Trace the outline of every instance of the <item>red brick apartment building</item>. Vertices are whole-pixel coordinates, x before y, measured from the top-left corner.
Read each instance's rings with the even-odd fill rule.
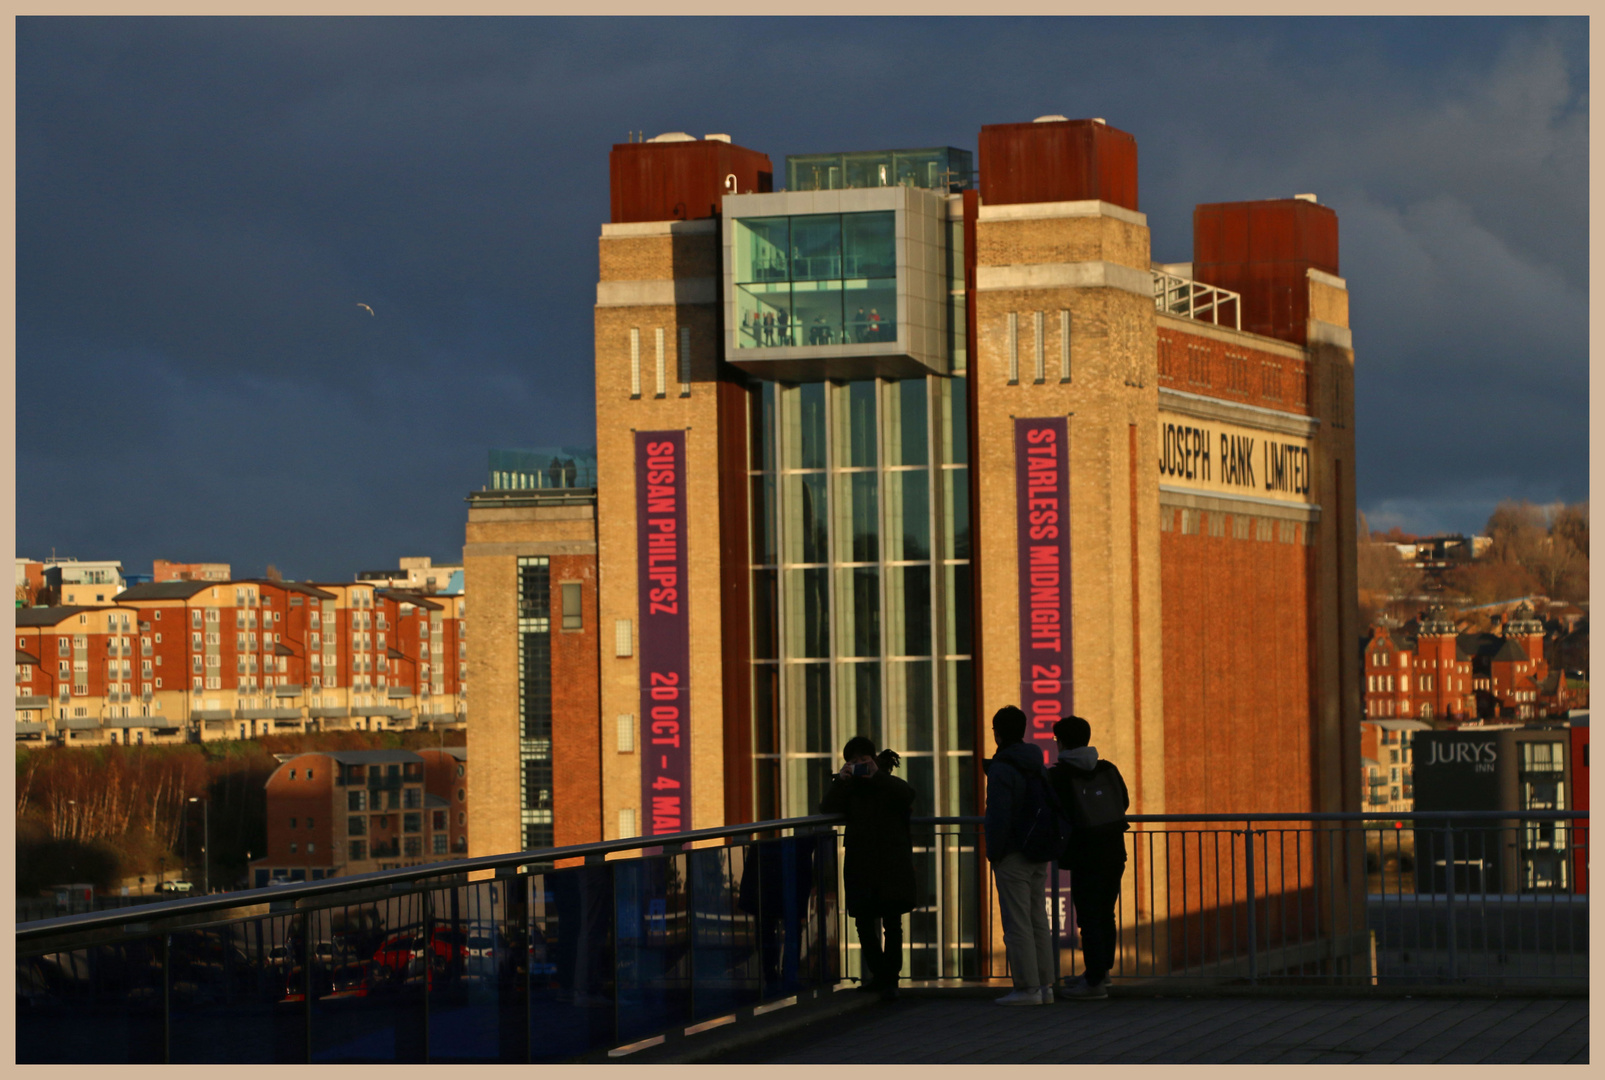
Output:
[[[642,835],[811,812],[845,738],[859,732],[900,750],[923,813],[972,813],[981,803],[991,713],[1014,702],[1036,719],[1031,737],[1047,748],[1052,720],[1072,710],[1092,721],[1099,751],[1123,766],[1139,812],[1358,810],[1360,674],[1355,653],[1353,356],[1335,213],[1311,195],[1196,207],[1190,262],[1157,263],[1139,204],[1136,139],[1101,121],[1046,118],[982,128],[977,183],[969,151],[948,147],[789,156],[779,178],[769,156],[717,136],[668,135],[611,149],[611,220],[601,225],[595,328],[597,435],[595,492],[526,487],[471,495],[464,567],[477,597],[494,573],[498,600],[476,602],[474,639],[497,642],[476,671],[476,722],[469,734],[484,794],[476,853],[531,843],[544,760],[600,763],[600,793],[579,792],[574,839]],[[516,646],[515,619],[557,639],[549,610],[517,598],[525,560],[545,560],[546,589],[567,575],[575,586],[585,658],[542,666],[538,645]],[[520,691],[551,674],[550,750]],[[554,838],[563,836],[564,792],[557,788]]]
[[[1462,633],[1439,607],[1399,626],[1375,625],[1365,647],[1364,715],[1369,719],[1409,718],[1458,722],[1494,719],[1525,721],[1551,716],[1565,716],[1570,710],[1589,707],[1587,681],[1568,676],[1563,670],[1551,669],[1545,652],[1546,629],[1529,604],[1522,603],[1505,619],[1499,633]]]
[[[266,782],[267,852],[250,864],[252,887],[263,887],[273,880],[300,881],[350,875],[465,857],[468,849],[467,750],[460,747],[407,751],[387,750],[318,752],[277,755],[281,763]]]
[[[18,609],[17,738],[56,739],[68,745],[222,739],[311,730],[460,729],[466,722],[466,642],[462,633],[464,597],[341,583],[315,584],[238,578],[230,581],[178,580],[133,586],[103,605]]]

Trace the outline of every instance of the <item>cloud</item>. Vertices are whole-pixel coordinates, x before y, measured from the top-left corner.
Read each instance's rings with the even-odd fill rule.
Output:
[[[417,545],[443,557],[461,543],[462,493],[480,482],[486,447],[591,442],[591,335],[598,225],[608,215],[607,150],[630,131],[722,132],[771,155],[877,146],[974,145],[979,126],[1055,112],[1100,116],[1137,135],[1156,258],[1187,259],[1194,203],[1315,191],[1339,212],[1356,329],[1360,505],[1456,520],[1501,497],[1579,497],[1586,490],[1587,24],[1584,20],[700,19],[20,19],[18,27],[18,543],[115,550],[130,562],[177,554],[205,536],[205,555],[341,577]]]

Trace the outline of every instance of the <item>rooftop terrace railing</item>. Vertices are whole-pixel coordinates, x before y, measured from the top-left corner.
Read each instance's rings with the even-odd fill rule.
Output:
[[[717,1025],[828,991],[858,973],[858,949],[840,908],[839,817],[818,816],[508,854],[44,920],[16,927],[19,1062],[553,1062],[600,1055]],[[1116,984],[1299,983],[1587,984],[1586,813],[1417,814],[1405,821],[1376,814],[1134,816],[1117,922]],[[914,819],[921,902],[907,917],[904,976],[936,984],[1008,978],[979,817]],[[1079,943],[1065,875],[1054,873],[1046,897],[1064,976],[1079,971]]]

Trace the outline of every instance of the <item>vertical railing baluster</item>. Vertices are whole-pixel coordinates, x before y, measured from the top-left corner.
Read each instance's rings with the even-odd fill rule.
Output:
[[[163,1018],[162,1047],[162,1060],[164,1064],[171,1064],[171,934],[162,934],[161,941],[162,1014]]]
[[[1247,888],[1247,932],[1249,953],[1248,960],[1250,985],[1257,985],[1257,958],[1256,893],[1254,848],[1253,841],[1254,832],[1252,821],[1245,821],[1245,872]]]
[[[1456,893],[1455,870],[1455,848],[1452,820],[1446,820],[1444,830],[1446,841],[1446,909],[1449,980],[1452,984],[1458,976],[1457,939],[1455,920],[1455,901]]]

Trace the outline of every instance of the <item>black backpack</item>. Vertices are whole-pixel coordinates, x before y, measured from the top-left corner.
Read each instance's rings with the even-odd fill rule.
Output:
[[[1027,772],[1004,760],[1004,762],[1021,774],[1025,782],[1023,803],[1016,811],[1016,821],[1025,823],[1025,831],[1019,845],[1019,851],[1028,861],[1036,863],[1049,862],[1060,858],[1066,849],[1071,833],[1071,822],[1045,774],[1041,771]]]
[[[1064,770],[1070,795],[1070,817],[1076,829],[1108,831],[1106,827],[1125,823],[1126,811],[1121,798],[1122,793],[1117,770],[1109,763],[1101,761],[1090,774],[1071,769]]]

